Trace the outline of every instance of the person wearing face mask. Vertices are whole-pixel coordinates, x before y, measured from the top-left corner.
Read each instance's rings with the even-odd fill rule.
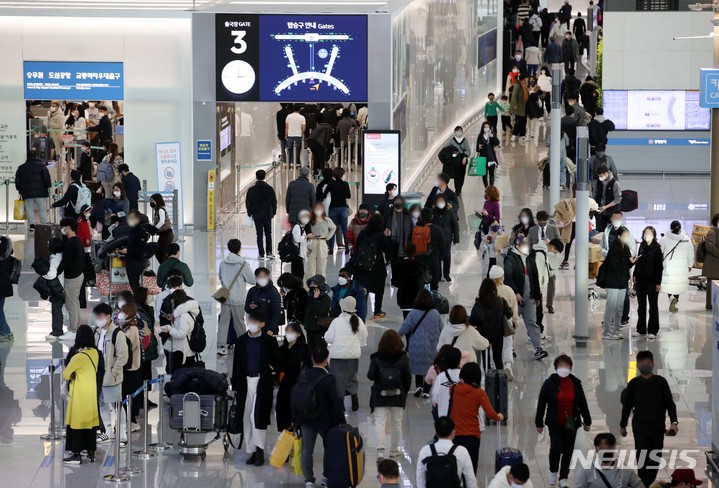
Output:
[[[80,189],[84,187],[81,180],[82,177],[79,171],[75,170],[71,170],[70,175],[72,181],[70,185],[68,185],[63,197],[52,204],[52,208],[61,208],[63,217],[73,218],[77,219],[79,216],[76,209],[80,195]],[[42,221],[44,212],[40,212],[40,217]]]
[[[302,323],[305,317],[305,310],[307,305],[308,297],[307,292],[303,286],[302,280],[290,273],[284,273],[277,279],[277,284],[280,288],[280,294],[282,298],[283,308],[286,314],[286,322],[289,324],[293,322]]]
[[[277,340],[265,332],[266,316],[259,311],[251,311],[247,318],[247,332],[239,337],[235,349],[232,372],[231,385],[237,399],[238,415],[244,419],[243,430],[246,452],[246,464],[260,466],[264,465],[266,429],[270,425],[273,400],[274,382],[281,369],[279,350]]]
[[[191,287],[194,283],[194,279],[191,271],[188,265],[180,259],[181,252],[179,244],[173,243],[168,246],[166,253],[168,258],[159,267],[157,271],[157,284],[160,288],[164,288],[166,282],[171,270],[178,271],[183,280],[184,286]]]
[[[349,206],[347,202],[351,197],[350,188],[348,182],[344,181],[345,169],[338,167],[333,170],[333,178],[328,185],[329,191],[331,198],[329,206],[328,216],[337,227],[338,232],[331,236],[328,242],[329,254],[333,254],[334,249],[335,237],[337,238],[337,247],[339,253],[344,250],[346,254],[349,254],[349,250],[345,245],[347,239]]]
[[[416,247],[414,243],[408,242],[404,249],[404,257],[392,265],[392,272],[391,285],[397,288],[396,296],[397,304],[402,311],[405,320],[410,311],[413,307],[414,301],[420,290],[424,288],[426,276],[428,272],[427,268],[416,258]]]
[[[392,183],[388,183],[386,186],[386,190],[382,199],[376,208],[376,212],[385,217],[389,214],[393,207],[394,200],[399,194],[399,190],[396,184]]]
[[[150,333],[149,329],[139,319],[134,301],[123,305],[114,319],[116,324],[130,341],[130,349],[129,354],[132,359],[131,364],[126,366],[123,377],[122,388],[123,398],[133,393],[142,386],[143,381],[142,376],[141,364],[142,360],[142,350],[141,337],[149,337]],[[132,409],[129,413],[133,432],[141,430],[138,421],[138,416],[141,402],[133,402]]]
[[[391,241],[391,249],[389,258],[390,263],[394,263],[403,256],[404,247],[409,242],[413,225],[412,220],[405,206],[405,201],[401,196],[396,198],[392,208],[385,218],[386,226],[384,235],[389,237]]]
[[[423,207],[430,209],[434,207],[436,197],[440,194],[444,195],[447,201],[457,208],[459,207],[459,202],[457,194],[448,186],[451,179],[447,174],[441,173],[437,176],[437,180],[435,185],[432,189]]]
[[[541,330],[536,321],[536,307],[542,298],[535,255],[530,252],[529,240],[520,234],[512,242],[513,246],[507,254],[504,261],[505,284],[513,290],[516,296],[520,314],[523,318],[528,335],[535,350],[534,359],[539,360],[547,357],[548,353],[542,348],[541,337]]]
[[[600,106],[595,109],[596,116],[588,123],[590,146],[594,153],[600,144],[605,148],[608,141],[608,133],[616,129],[614,122],[604,116],[603,110]]]
[[[61,262],[63,249],[64,245],[62,240],[58,238],[51,238],[48,244],[50,252],[48,272],[42,276],[48,289],[48,297],[51,304],[52,330],[45,340],[54,341],[60,338],[63,334],[63,315],[62,308],[65,300],[64,291],[57,271]]]
[[[665,235],[660,242],[663,259],[662,291],[668,294],[670,300],[669,311],[673,313],[678,311],[679,294],[686,293],[688,286],[689,274],[694,265],[695,255],[694,246],[682,228],[681,222],[674,220],[670,226],[670,232]]]
[[[659,328],[658,296],[662,285],[663,267],[664,260],[661,247],[657,241],[655,227],[649,226],[643,230],[643,239],[640,245],[633,275],[634,289],[637,295],[638,307],[638,318],[636,331],[632,333],[633,337],[639,338],[646,337],[648,332],[650,340],[656,338]],[[647,301],[649,305],[648,329],[647,326]]]
[[[72,125],[68,127],[72,132],[73,138],[75,144],[81,144],[86,141],[87,137],[86,128],[87,130],[87,125],[81,105],[74,105],[70,113],[71,117],[67,119],[68,126],[72,121]]]
[[[372,217],[369,204],[362,203],[357,211],[357,215],[353,216],[347,229],[347,245],[352,253],[357,247],[357,238],[367,225]]]
[[[49,130],[49,136],[53,141],[56,148],[60,148],[62,143],[62,135],[65,128],[65,123],[66,117],[64,113],[60,108],[60,101],[52,101],[50,109],[48,113],[46,124]]]
[[[483,235],[488,234],[490,227],[494,221],[501,222],[501,213],[499,201],[500,199],[500,192],[496,186],[490,185],[485,188],[484,199],[485,201],[482,210],[476,210],[474,214],[482,219],[480,230],[481,229]]]
[[[587,468],[577,465],[574,470],[575,477],[573,487],[578,488],[646,488],[641,480],[633,469],[619,465],[616,458],[617,441],[615,436],[607,431],[596,435],[593,441],[596,454],[601,457]]]
[[[514,142],[518,136],[521,142],[526,142],[527,115],[526,108],[529,97],[529,91],[527,85],[527,79],[526,75],[520,74],[512,90],[510,97],[510,114],[515,117],[515,123],[510,142]]]
[[[456,245],[460,243],[459,225],[457,215],[453,206],[448,203],[444,195],[438,195],[434,204],[432,222],[441,229],[444,240],[443,252],[441,254],[441,261],[442,275],[447,283],[452,281],[450,274],[452,255],[452,244]]]
[[[527,74],[527,63],[523,58],[523,54],[521,50],[516,50],[515,54],[511,62],[512,68],[516,67],[519,70],[520,74]]]
[[[68,331],[59,338],[62,340],[74,340],[76,330],[80,323],[80,305],[79,296],[84,281],[85,255],[84,248],[81,241],[77,236],[77,218],[64,217],[60,222],[61,232],[65,239],[62,258],[57,273],[64,274],[65,304],[69,316]]]
[[[127,221],[130,230],[127,236],[126,246],[124,250],[120,250],[120,253],[125,255],[126,261],[126,269],[128,280],[133,292],[139,287],[142,275],[146,267],[146,263],[145,248],[149,240],[150,236],[141,224],[142,215],[138,210],[133,210],[128,214]]]
[[[412,227],[416,226],[418,222],[421,215],[422,206],[417,203],[411,205],[408,212],[411,219],[411,221]]]
[[[24,203],[25,211],[30,231],[34,231],[35,223],[35,208],[37,208],[39,221],[41,223],[47,223],[47,201],[52,181],[46,164],[44,164],[38,159],[36,150],[28,150],[27,160],[18,167],[15,174],[15,187]],[[73,190],[77,193],[77,187]]]
[[[357,314],[362,321],[366,321],[367,309],[367,290],[357,281],[352,279],[352,274],[349,268],[344,267],[339,270],[338,284],[331,288],[332,292],[331,314],[336,317],[341,313],[340,304],[340,300],[348,296],[352,296],[356,301]]]
[[[556,373],[551,375],[544,383],[540,391],[535,419],[535,425],[538,433],[543,433],[544,427],[548,427],[550,440],[549,467],[549,475],[548,484],[555,487],[558,481],[560,488],[567,488],[571,460],[578,428],[583,425],[584,431],[589,431],[592,421],[582,383],[578,378],[570,373],[574,363],[569,356],[562,354],[555,359],[554,364]]]
[[[158,340],[155,331],[155,310],[150,304],[152,299],[146,287],[139,287],[135,296],[135,305],[137,309],[138,322],[144,324],[142,337],[143,345],[141,369],[142,373],[142,380],[152,380],[156,374],[155,369],[152,364],[159,356]],[[148,408],[156,408],[157,404],[148,399]],[[148,385],[148,389],[152,390],[152,385]]]
[[[632,251],[630,244],[632,238],[625,226],[616,230],[616,237],[610,245],[609,250],[597,276],[597,285],[607,291],[607,301],[604,314],[602,340],[624,340],[623,335],[620,330],[624,305],[627,294],[628,284],[630,276],[630,269],[637,260]]]
[[[518,224],[513,227],[510,233],[510,243],[512,243],[516,237],[522,236],[528,239],[527,243],[532,243],[529,240],[530,230],[536,225],[532,211],[528,208],[522,208],[518,217]]]
[[[661,454],[664,444],[665,435],[674,436],[678,433],[678,422],[676,406],[668,382],[664,377],[653,374],[654,360],[652,352],[647,350],[637,352],[636,362],[639,375],[629,381],[625,390],[622,395],[622,412],[620,424],[620,435],[626,438],[629,415],[633,413],[632,428],[637,458],[644,456],[644,461],[638,471],[639,476],[645,486],[650,486],[657,476],[659,461],[655,453]],[[668,431],[665,424],[667,413],[671,423]]]
[[[424,462],[432,457],[451,453],[456,461],[457,476],[454,480],[466,488],[477,488],[476,472],[473,468],[472,460],[466,448],[453,442],[456,433],[454,421],[448,416],[441,416],[434,422],[435,434],[435,440],[421,448],[416,463],[416,488],[434,488],[434,486],[428,483],[431,475],[428,471],[428,465]],[[512,488],[506,480],[507,486],[499,485],[495,488]]]
[[[616,165],[612,157],[606,154],[606,143],[598,143],[595,148],[596,150],[595,154],[590,157],[590,182],[592,186],[592,191],[595,192],[598,180],[598,175],[597,170],[602,166],[606,166],[615,179],[618,180],[618,174]]]
[[[167,259],[167,250],[169,246],[174,240],[173,226],[164,199],[160,194],[157,193],[150,196],[150,206],[152,210],[152,217],[151,224],[157,228],[158,237],[157,241],[158,247],[155,256],[160,265]]]
[[[97,123],[98,124],[87,128],[88,133],[97,133],[96,139],[98,142],[111,141],[113,140],[113,136],[112,123],[108,115],[108,110],[106,106],[100,105],[98,108],[100,118]]]
[[[118,165],[117,171],[121,177],[121,182],[126,193],[127,198],[129,202],[129,208],[130,210],[138,208],[139,193],[142,188],[139,178],[131,172],[129,166],[125,163]]]
[[[178,369],[185,367],[195,367],[196,353],[190,347],[189,336],[192,332],[199,313],[199,305],[197,301],[189,298],[183,290],[177,289],[169,297],[173,307],[172,314],[172,320],[170,325],[163,325],[159,328],[162,333],[169,335],[170,340],[166,341],[164,345],[165,355],[167,359],[166,372],[171,374]]]
[[[79,154],[79,161],[77,169],[81,174],[83,182],[93,182],[93,166],[90,142],[88,141],[83,141],[81,146],[81,150]]]
[[[476,151],[479,156],[486,158],[487,164],[487,169],[486,174],[482,176],[482,178],[485,189],[489,186],[494,186],[495,176],[495,171],[498,164],[495,150],[500,144],[499,140],[491,129],[491,126],[489,122],[483,122],[480,133],[477,138],[476,145]]]
[[[310,212],[307,210],[301,210],[298,215],[298,222],[293,225],[291,231],[294,244],[298,250],[298,254],[290,260],[291,269],[291,273],[302,281],[304,277],[305,270],[308,258],[308,225],[310,221]]]
[[[486,343],[485,347],[475,348],[483,351],[491,345],[491,355],[494,365],[494,369],[502,369],[503,363],[502,357],[503,349],[503,324],[505,319],[513,319],[513,310],[506,301],[498,295],[496,283],[491,279],[485,278],[481,284],[478,295],[472,308],[468,323],[476,328]],[[488,354],[482,358],[486,365],[486,369],[490,369]]]
[[[310,230],[306,233],[306,239],[308,240],[305,276],[308,277],[316,274],[325,275],[327,266],[328,250],[327,241],[336,233],[336,226],[333,221],[326,216],[322,202],[316,202],[313,208],[309,223],[306,227]]]
[[[290,429],[293,423],[293,418],[291,406],[291,392],[301,373],[312,366],[309,349],[300,322],[290,322],[285,329],[284,341],[279,348],[281,378],[276,400],[276,416],[277,428],[280,433],[286,429]]]
[[[308,167],[301,167],[298,178],[289,183],[285,197],[285,206],[290,224],[297,224],[299,213],[303,210],[308,210],[312,209],[316,201],[316,191],[314,185],[309,180],[310,171]]]
[[[457,156],[454,158],[454,178],[456,194],[459,198],[461,194],[465,179],[467,167],[471,153],[469,142],[464,136],[464,129],[460,126],[455,127],[453,136],[448,143],[448,146],[452,147],[457,152]]]
[[[479,248],[482,254],[483,269],[487,270],[487,277],[490,269],[497,264],[498,258],[502,258],[502,250],[497,248],[497,238],[503,234],[503,230],[498,220],[494,219],[490,224],[487,233],[483,235]]]
[[[477,362],[477,351],[484,351],[489,348],[490,344],[489,340],[478,331],[476,324],[472,322],[465,307],[461,305],[454,305],[450,311],[449,318],[449,323],[441,331],[436,349],[438,352],[445,344],[449,344],[453,347],[460,349],[467,362]],[[501,343],[500,345],[500,354],[501,352]]]
[[[630,231],[624,226],[623,215],[620,211],[615,211],[611,216],[611,225],[607,226],[603,235],[600,245],[602,255],[606,257],[609,251],[611,245],[617,238],[619,228],[624,229],[625,234],[627,234],[626,241],[632,256],[637,256],[637,250],[636,241]],[[621,318],[621,326],[629,324],[630,299],[628,293],[625,295]]]
[[[529,467],[523,463],[519,463],[509,466],[505,466],[498,471],[488,485],[488,488],[533,488],[533,482],[529,479],[530,475]]]
[[[368,225],[360,234],[357,239],[357,250],[362,249],[366,256],[374,254],[374,258],[369,269],[359,269],[355,261],[351,261],[347,264],[354,272],[354,279],[364,287],[368,293],[374,294],[374,319],[381,319],[387,315],[382,309],[384,295],[386,286],[387,270],[391,248],[391,241],[385,234],[385,224],[381,215],[374,214]],[[360,253],[354,256],[361,256]]]
[[[249,314],[250,312],[259,311],[266,319],[265,332],[269,335],[273,336],[279,334],[279,326],[285,323],[284,314],[282,308],[282,301],[279,292],[272,282],[270,269],[259,267],[254,271],[256,284],[248,290],[245,302],[245,312]]]
[[[601,166],[597,169],[598,181],[594,195],[594,199],[599,206],[597,213],[597,231],[602,232],[606,229],[612,215],[615,211],[620,210],[620,206],[622,199],[621,186],[614,176],[606,166]]]
[[[307,341],[311,351],[313,351],[318,347],[327,347],[323,337],[325,332],[329,326],[329,321],[331,309],[330,287],[327,285],[324,277],[320,275],[316,275],[307,280],[308,294],[308,298],[303,322],[307,336]]]
[[[531,246],[534,246],[541,241],[548,243],[550,241],[557,238],[561,238],[556,225],[549,222],[549,215],[545,210],[541,210],[536,213],[537,222],[537,226],[530,227],[528,234]]]
[[[429,208],[424,208],[421,212],[421,216],[412,232],[411,242],[415,244],[419,261],[425,266],[431,276],[430,287],[431,290],[438,290],[438,285],[442,277],[441,261],[446,252],[445,247],[447,241],[441,228],[437,225],[433,223],[433,211]]]
[[[220,315],[218,321],[217,341],[218,345],[218,355],[227,355],[227,340],[230,323],[232,323],[237,338],[245,332],[245,309],[247,285],[256,285],[255,275],[247,262],[241,255],[242,245],[240,239],[230,239],[227,244],[228,254],[219,265],[219,277],[221,285],[229,289],[229,298],[220,305]]]

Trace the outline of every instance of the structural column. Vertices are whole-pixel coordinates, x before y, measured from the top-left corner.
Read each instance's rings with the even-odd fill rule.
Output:
[[[561,123],[561,94],[562,72],[562,64],[554,62],[551,66],[552,85],[551,104],[550,158],[550,203],[549,208],[551,212],[560,199],[560,167]]]
[[[576,144],[577,152],[577,178],[576,204],[575,259],[575,332],[574,336],[576,345],[580,347],[586,346],[589,338],[588,327],[589,299],[588,295],[589,287],[588,271],[589,263],[589,199],[590,195],[589,180],[589,135],[587,127],[578,127]]]

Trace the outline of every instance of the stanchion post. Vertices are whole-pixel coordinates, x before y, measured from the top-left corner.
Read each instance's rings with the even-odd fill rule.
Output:
[[[158,403],[159,414],[158,429],[157,427],[158,435],[158,442],[150,444],[151,448],[156,451],[161,451],[169,449],[174,445],[164,442],[164,407],[163,403],[162,386],[160,392],[160,397]],[[164,375],[160,375],[160,380],[159,384],[164,386]]]
[[[121,418],[122,402],[120,401],[115,402],[116,422],[116,431],[117,433],[115,441],[115,451],[114,455],[115,457],[114,461],[115,467],[114,474],[104,476],[104,480],[107,482],[121,483],[129,480],[130,476],[121,472],[119,467],[121,454],[120,451],[120,434]]]
[[[127,438],[126,463],[125,467],[121,471],[122,473],[131,477],[142,473],[142,469],[138,467],[132,467],[132,421],[131,417],[132,405],[132,395],[128,394],[126,397],[126,434]]]
[[[10,235],[9,234],[9,184],[9,180],[6,179],[4,183],[6,191],[6,218],[5,222],[6,232],[6,236]]]
[[[147,459],[157,456],[156,452],[149,450],[149,436],[148,413],[149,380],[145,380],[143,384],[144,391],[143,402],[144,413],[143,415],[144,443],[143,448],[144,449],[132,452],[134,456],[141,459]]]
[[[50,423],[47,434],[41,436],[41,439],[54,442],[63,439],[65,435],[63,430],[56,427],[56,419],[55,410],[56,406],[55,381],[55,372],[56,368],[52,361],[48,368],[50,375],[50,400],[51,404],[50,413]]]

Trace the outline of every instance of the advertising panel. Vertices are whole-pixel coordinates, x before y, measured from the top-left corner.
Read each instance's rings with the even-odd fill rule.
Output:
[[[400,188],[400,131],[364,131],[363,136],[363,196],[374,196],[377,200],[385,193],[387,184],[394,183]]]
[[[182,216],[182,184],[181,161],[181,151],[180,142],[162,142],[156,144],[156,161],[158,185],[159,191],[163,193],[167,211],[169,216],[173,215],[172,200],[165,192],[172,193],[176,188],[178,191],[178,215]],[[183,228],[183,219],[180,217],[179,222],[172,222],[180,228]]]
[[[672,90],[603,90],[602,99],[605,117],[613,121],[617,130],[670,131],[697,130],[710,130],[710,109],[700,106],[700,92],[696,91]]]
[[[334,102],[367,102],[367,17],[363,15],[249,15],[217,14],[216,19],[216,68],[217,74],[216,101]]]
[[[54,99],[71,100],[124,100],[124,81],[123,62],[62,62],[24,61],[24,99],[29,100],[50,100]]]

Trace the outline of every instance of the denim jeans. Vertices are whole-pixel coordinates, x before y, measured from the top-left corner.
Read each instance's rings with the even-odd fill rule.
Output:
[[[268,254],[272,254],[272,231],[271,227],[272,222],[271,219],[264,220],[260,219],[254,219],[256,233],[258,252],[260,257],[265,256],[265,250]],[[264,242],[263,239],[263,234],[264,236]]]
[[[301,164],[302,137],[287,137],[287,142],[288,164]]]
[[[342,236],[341,243],[346,245],[346,240],[348,221],[348,207],[335,207],[329,209],[328,217],[333,221],[337,228],[337,230],[333,236],[328,240],[328,249],[333,250],[335,241],[335,237],[340,231]],[[337,237],[338,245],[340,244],[340,239]]]
[[[4,310],[5,301],[5,297],[0,297],[0,336],[6,336],[12,333],[12,332],[7,322]]]
[[[286,138],[282,137],[277,138],[279,139],[281,147],[281,151],[280,158],[282,161],[286,161],[287,155],[287,143]]]
[[[324,451],[323,454],[323,479],[326,479],[326,450],[327,446],[326,441],[326,432],[321,432],[310,426],[304,424],[301,425],[302,443],[301,465],[304,476],[305,482],[315,482],[314,471],[314,453],[316,441],[318,435],[322,438]]]
[[[48,223],[46,210],[47,198],[41,197],[43,198],[29,198],[24,200],[24,205],[28,223],[30,226],[35,224],[34,210],[36,207],[38,211],[39,223]]]

